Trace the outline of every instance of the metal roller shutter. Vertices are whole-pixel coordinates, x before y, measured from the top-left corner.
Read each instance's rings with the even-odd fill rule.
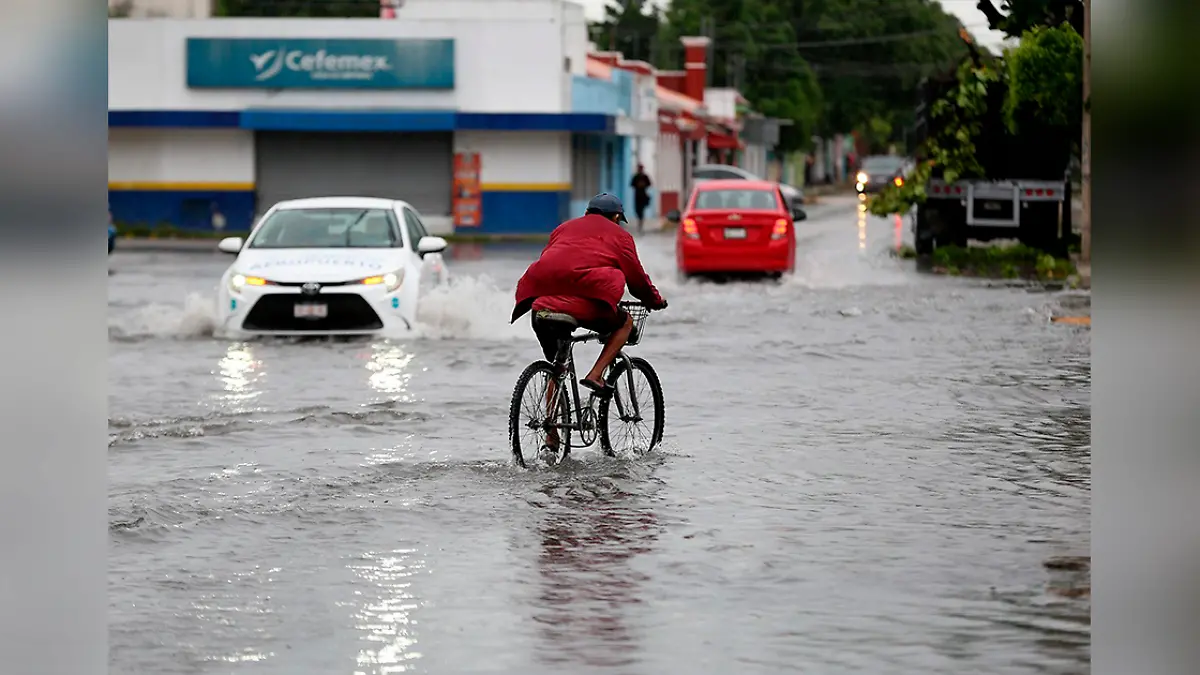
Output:
[[[572,182],[571,199],[587,201],[600,192],[601,176],[601,161],[600,142],[598,137],[578,134],[574,134],[572,138]]]
[[[401,199],[409,202],[424,215],[448,216],[451,209],[453,158],[453,139],[451,133],[259,132],[255,134],[257,211],[262,213],[276,202],[289,199],[329,196],[359,196]]]

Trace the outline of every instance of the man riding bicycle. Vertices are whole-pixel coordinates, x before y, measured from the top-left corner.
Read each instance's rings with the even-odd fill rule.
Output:
[[[592,369],[579,383],[595,392],[607,395],[610,389],[603,379],[604,372],[625,345],[634,326],[630,315],[618,306],[627,284],[631,294],[651,309],[663,310],[668,306],[642,267],[632,235],[619,224],[627,223],[621,200],[612,194],[602,193],[589,202],[584,216],[564,222],[554,230],[538,260],[531,264],[517,284],[516,301],[511,323],[532,309],[532,325],[547,360],[554,362],[559,341],[567,337],[539,320],[549,314],[565,314],[575,319],[581,327],[605,336],[604,346]]]

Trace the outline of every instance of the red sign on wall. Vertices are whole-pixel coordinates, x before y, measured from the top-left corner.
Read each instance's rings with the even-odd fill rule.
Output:
[[[480,180],[481,162],[479,153],[456,153],[454,158],[453,213],[455,227],[478,227],[482,225]]]

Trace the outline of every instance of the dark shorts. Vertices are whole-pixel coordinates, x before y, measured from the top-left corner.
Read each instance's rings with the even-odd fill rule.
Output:
[[[533,310],[531,314],[531,324],[547,361],[554,362],[556,358],[560,344],[571,339],[573,330],[559,322],[548,322],[539,320],[539,313],[543,310]],[[625,324],[629,314],[623,310],[618,310],[615,314],[605,306],[605,315],[597,317],[591,317],[587,320],[579,321],[579,328],[588,331],[593,331],[603,336],[613,332]]]

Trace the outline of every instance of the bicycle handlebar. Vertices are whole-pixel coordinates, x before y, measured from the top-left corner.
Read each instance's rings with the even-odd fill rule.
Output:
[[[650,311],[656,311],[663,308],[653,308],[643,301],[637,300],[631,300],[627,301],[623,300],[618,303],[618,307],[626,308],[633,307],[644,308]],[[665,307],[665,300],[664,302],[664,309]]]

